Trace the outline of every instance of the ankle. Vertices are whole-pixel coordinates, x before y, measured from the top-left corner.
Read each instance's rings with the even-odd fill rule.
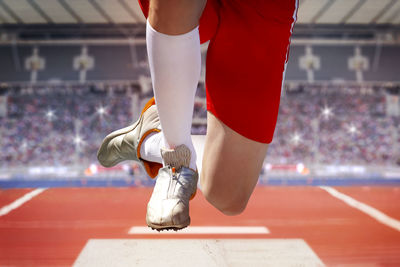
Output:
[[[163,164],[164,166],[169,165],[173,167],[180,167],[182,166],[187,167],[195,171],[197,170],[196,164],[196,160],[197,158],[195,150],[193,145],[190,141],[190,143],[180,145],[171,147],[167,145],[166,148],[161,149],[161,152],[163,160]]]

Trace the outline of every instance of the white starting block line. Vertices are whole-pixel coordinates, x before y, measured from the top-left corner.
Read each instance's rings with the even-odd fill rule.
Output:
[[[232,267],[253,266],[251,267],[264,266],[277,266],[281,267],[292,266],[304,266],[311,267],[324,265],[319,258],[303,239],[298,239],[108,239],[92,239],[87,243],[74,264],[75,267],[88,266],[102,267],[111,266],[115,267],[124,266],[148,266],[179,267],[183,266],[200,267],[223,267],[227,266]]]
[[[181,230],[177,231],[161,231],[159,232],[148,227],[134,226],[129,230],[128,234],[151,234],[149,235],[158,234],[269,234],[270,232],[267,227],[261,226],[190,226]]]

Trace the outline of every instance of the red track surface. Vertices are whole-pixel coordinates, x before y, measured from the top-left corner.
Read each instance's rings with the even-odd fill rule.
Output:
[[[88,240],[92,238],[276,238],[303,238],[327,266],[333,266],[366,266],[400,266],[400,232],[382,224],[365,214],[349,206],[317,187],[257,187],[244,214],[234,217],[225,217],[208,204],[200,192],[191,203],[192,225],[243,226],[266,226],[271,232],[268,236],[262,235],[181,235],[177,236],[165,235],[127,235],[131,226],[145,226],[146,205],[151,193],[151,188],[76,188],[48,189],[20,207],[4,216],[0,217],[0,265],[25,266],[65,266],[73,263]],[[400,187],[338,187],[339,191],[382,211],[393,218],[400,219]],[[30,191],[25,189],[0,190],[0,208]]]
[[[345,187],[340,189],[340,191],[345,194],[375,208],[400,221],[400,214],[399,210],[400,204],[400,187],[394,187],[390,188],[386,187]]]
[[[21,197],[32,190],[30,189],[19,189],[1,190],[0,188],[0,208],[8,204]]]

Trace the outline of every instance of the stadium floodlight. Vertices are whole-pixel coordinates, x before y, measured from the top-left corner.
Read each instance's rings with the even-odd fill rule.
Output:
[[[102,106],[101,105],[98,109],[97,107],[97,113],[101,116],[103,116],[106,112],[106,108]]]
[[[76,146],[81,146],[79,145],[83,144],[84,141],[83,140],[79,135],[76,135],[74,138],[74,142]]]
[[[291,140],[291,142],[295,144],[296,145],[298,145],[301,141],[301,135],[299,133],[295,132],[292,137]]]
[[[21,149],[23,149],[21,150],[25,152],[28,148],[28,144],[26,140],[25,139],[22,143]]]
[[[331,108],[327,106],[325,106],[322,111],[322,115],[325,119],[329,119],[330,116],[333,116],[333,113]]]
[[[357,127],[353,124],[350,124],[348,127],[348,132],[353,135],[354,133],[355,135],[358,131]]]
[[[55,118],[55,114],[54,110],[49,109],[46,114],[46,118],[50,121],[51,121]]]
[[[103,119],[104,116],[107,112],[107,107],[106,107],[101,106],[97,108],[96,113],[99,115],[100,119]]]

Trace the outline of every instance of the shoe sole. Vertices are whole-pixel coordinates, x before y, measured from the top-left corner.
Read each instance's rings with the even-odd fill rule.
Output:
[[[187,221],[186,220],[183,224],[175,225],[160,225],[154,224],[147,222],[148,227],[149,227],[153,230],[161,231],[168,230],[166,231],[172,230],[176,231],[181,230],[189,226],[190,224],[190,216]]]
[[[124,160],[117,160],[109,164],[103,164],[100,159],[99,155],[100,155],[105,152],[111,140],[118,136],[129,133],[129,132],[134,130],[141,122],[143,120],[143,116],[144,112],[148,110],[151,106],[155,104],[154,98],[153,96],[146,104],[142,111],[139,119],[136,123],[132,125],[115,131],[106,136],[103,141],[98,151],[97,156],[99,162],[105,167],[110,167],[114,166]]]

